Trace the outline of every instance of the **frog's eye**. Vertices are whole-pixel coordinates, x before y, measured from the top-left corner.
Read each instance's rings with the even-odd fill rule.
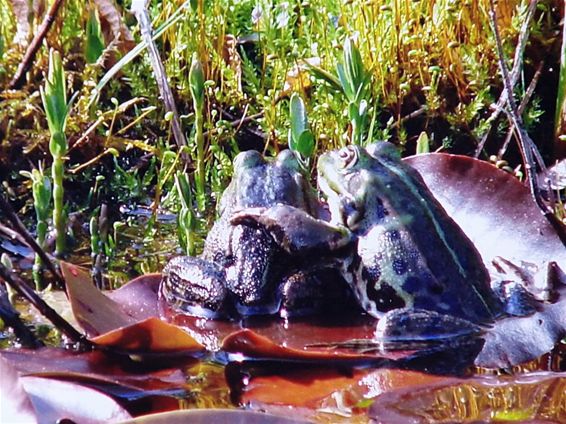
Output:
[[[338,151],[338,156],[341,161],[341,166],[344,168],[350,167],[356,163],[358,158],[357,151],[353,146],[348,146]]]

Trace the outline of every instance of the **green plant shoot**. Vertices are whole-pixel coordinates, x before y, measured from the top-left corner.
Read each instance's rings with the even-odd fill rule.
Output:
[[[347,113],[350,120],[352,132],[351,139],[352,143],[362,145],[363,141],[364,130],[367,123],[368,113],[367,89],[371,76],[365,69],[359,49],[351,39],[347,38],[344,44],[343,57],[343,62],[337,64],[336,70],[342,90],[348,102]]]
[[[195,232],[196,220],[193,211],[191,190],[188,175],[184,173],[178,172],[175,176],[175,187],[181,203],[181,207],[178,213],[177,218],[178,232],[179,242],[184,251],[189,255],[195,255]]]
[[[193,101],[195,116],[194,128],[197,154],[196,161],[196,177],[197,203],[200,211],[205,210],[205,172],[204,137],[203,132],[204,118],[203,114],[204,110],[204,90],[205,80],[202,65],[196,54],[194,52],[189,75],[189,81],[191,94]]]
[[[56,242],[55,255],[61,257],[65,251],[66,237],[64,210],[64,190],[63,186],[64,174],[64,159],[68,149],[67,140],[64,132],[71,102],[67,103],[66,85],[64,72],[60,55],[57,51],[51,49],[49,53],[49,67],[44,89],[40,86],[41,96],[51,136],[49,144],[49,149],[53,159],[52,168],[53,198],[53,223],[56,234]]]
[[[304,102],[300,96],[296,93],[291,96],[290,103],[290,128],[288,138],[289,147],[295,154],[305,171],[309,169],[310,160],[314,152],[315,144],[313,135],[308,126],[308,121]]]
[[[95,8],[91,8],[89,16],[86,25],[85,57],[88,63],[95,63],[104,51],[104,40],[102,34],[101,27],[97,10]]]
[[[34,207],[36,215],[36,240],[41,249],[45,248],[45,242],[48,229],[48,221],[51,210],[51,182],[48,176],[44,174],[42,167],[40,165],[39,169],[33,169],[32,172],[22,171],[21,174],[32,180],[32,192],[34,203]],[[43,265],[42,261],[36,253],[33,269],[33,277],[37,291],[44,288],[42,282],[41,273]]]
[[[429,153],[430,151],[430,141],[428,136],[426,132],[422,131],[424,132],[421,132],[417,140],[416,145],[416,154],[420,154]]]

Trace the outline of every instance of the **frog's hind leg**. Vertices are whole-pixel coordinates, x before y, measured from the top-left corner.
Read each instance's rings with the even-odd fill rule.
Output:
[[[449,315],[442,314],[434,311],[421,309],[403,308],[389,311],[379,320],[374,335],[376,339],[392,350],[410,349],[419,344],[435,344],[450,343],[456,340],[482,335],[485,331],[482,327],[464,319]]]
[[[159,297],[174,309],[189,315],[210,318],[226,317],[227,309],[228,292],[225,287],[225,276],[223,270],[213,263],[196,257],[186,256],[180,256],[172,259],[165,267],[159,289]]]

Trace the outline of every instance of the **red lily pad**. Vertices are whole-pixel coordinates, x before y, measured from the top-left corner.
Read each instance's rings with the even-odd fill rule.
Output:
[[[528,188],[511,175],[486,162],[464,156],[437,153],[414,156],[404,159],[421,174],[426,184],[448,213],[460,226],[476,246],[489,268],[494,257],[501,256],[513,261],[526,261],[540,265],[548,261],[555,261],[564,268],[566,264],[566,249],[550,223],[544,217],[533,201]]]

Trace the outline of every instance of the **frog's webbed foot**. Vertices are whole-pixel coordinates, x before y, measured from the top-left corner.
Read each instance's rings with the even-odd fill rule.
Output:
[[[450,343],[464,338],[477,337],[483,334],[484,330],[479,326],[465,319],[428,310],[407,308],[390,310],[380,318],[374,334],[375,339],[383,343],[385,350],[400,350],[420,347],[421,344],[433,344]]]
[[[534,264],[521,261],[519,265],[501,257],[495,257],[492,262],[495,272],[491,272],[491,288],[503,303],[508,314],[516,316],[524,316],[535,312],[545,302],[552,301],[555,294],[555,290],[560,280],[565,281],[564,274],[556,262],[548,262],[538,266]]]
[[[273,238],[280,247],[290,254],[321,251],[322,252],[335,251],[350,244],[354,238],[353,234],[345,227],[333,225],[329,223],[315,218],[299,208],[282,204],[267,208],[247,208],[233,214],[230,221],[233,226],[239,224],[263,227]]]
[[[186,256],[172,258],[163,271],[163,275],[160,285],[159,294],[169,305],[190,315],[214,318],[225,316],[228,291],[225,287],[224,282],[225,278],[223,270],[216,265],[201,258]]]
[[[312,315],[323,315],[332,316],[356,313],[361,311],[353,292],[338,270],[331,267],[314,267],[310,269],[302,269],[294,270],[284,276],[279,287],[281,300],[280,316],[284,318]]]

